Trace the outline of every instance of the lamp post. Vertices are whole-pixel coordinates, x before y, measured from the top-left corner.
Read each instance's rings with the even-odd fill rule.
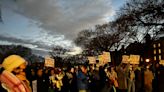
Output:
[[[145,69],[146,67],[147,66],[150,64],[150,59],[145,59]]]
[[[150,59],[148,59],[144,60],[148,63],[150,62]]]

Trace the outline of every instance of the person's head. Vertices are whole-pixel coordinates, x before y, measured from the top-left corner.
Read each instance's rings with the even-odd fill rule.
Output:
[[[53,69],[50,70],[50,75],[54,75],[55,74],[55,70]]]
[[[146,70],[149,70],[150,68],[150,66],[148,64],[146,67]]]
[[[111,66],[111,71],[115,71],[115,66]]]
[[[58,74],[61,74],[62,73],[62,69],[60,68],[58,68]]]
[[[109,72],[111,72],[111,67],[108,67],[107,70]]]
[[[75,72],[74,66],[73,68],[72,66],[70,72],[73,73]]]
[[[10,72],[14,72],[18,73],[23,71],[26,67],[26,63],[25,59],[18,55],[11,55],[6,58],[4,60],[2,64],[2,65],[4,68],[6,70]]]
[[[155,66],[157,68],[160,66],[159,63],[156,63]]]
[[[33,69],[31,69],[31,75],[34,76],[35,76],[35,70]]]
[[[87,73],[87,67],[84,65],[83,64],[80,68],[83,73]]]
[[[38,69],[37,72],[37,76],[41,77],[43,74],[43,69]]]

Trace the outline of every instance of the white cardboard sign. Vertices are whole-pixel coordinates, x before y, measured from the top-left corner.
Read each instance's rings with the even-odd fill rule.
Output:
[[[55,62],[54,59],[48,56],[46,56],[45,59],[45,66],[50,67],[54,67],[55,66]]]
[[[88,56],[89,64],[96,64],[96,58],[92,56]]]

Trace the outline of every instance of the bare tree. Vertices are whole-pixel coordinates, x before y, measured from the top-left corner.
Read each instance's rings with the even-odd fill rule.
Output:
[[[84,30],[80,32],[78,36],[75,40],[75,43],[85,48],[87,52],[88,55],[92,55],[100,53],[103,51],[111,51],[109,50],[113,47],[117,48],[119,47],[114,45],[117,43],[118,45],[120,42],[124,37],[124,33],[119,31],[117,30],[119,29],[115,29],[116,27],[114,29],[113,24],[113,22],[111,22],[109,23],[100,25],[96,25],[94,29],[90,30]]]
[[[117,14],[118,16],[115,22],[117,23],[115,24],[119,24],[120,28],[120,30],[129,30],[134,32],[135,34],[138,33],[145,35],[148,33],[152,33],[155,36],[161,31],[164,29],[164,4],[163,0],[130,0],[121,8]]]
[[[62,57],[65,53],[66,52],[69,50],[60,46],[56,46],[52,48],[52,52],[49,52],[52,57],[57,57],[55,56]]]

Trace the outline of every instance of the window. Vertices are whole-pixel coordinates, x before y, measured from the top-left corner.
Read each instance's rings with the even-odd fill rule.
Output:
[[[161,54],[161,49],[159,49],[159,54]]]
[[[154,50],[154,54],[156,54],[156,50]]]
[[[156,60],[156,56],[154,56],[154,60]]]
[[[156,44],[153,44],[153,47],[156,48]]]
[[[159,60],[161,60],[161,55],[159,55]]]
[[[158,47],[162,46],[160,45],[162,44],[158,43]]]

